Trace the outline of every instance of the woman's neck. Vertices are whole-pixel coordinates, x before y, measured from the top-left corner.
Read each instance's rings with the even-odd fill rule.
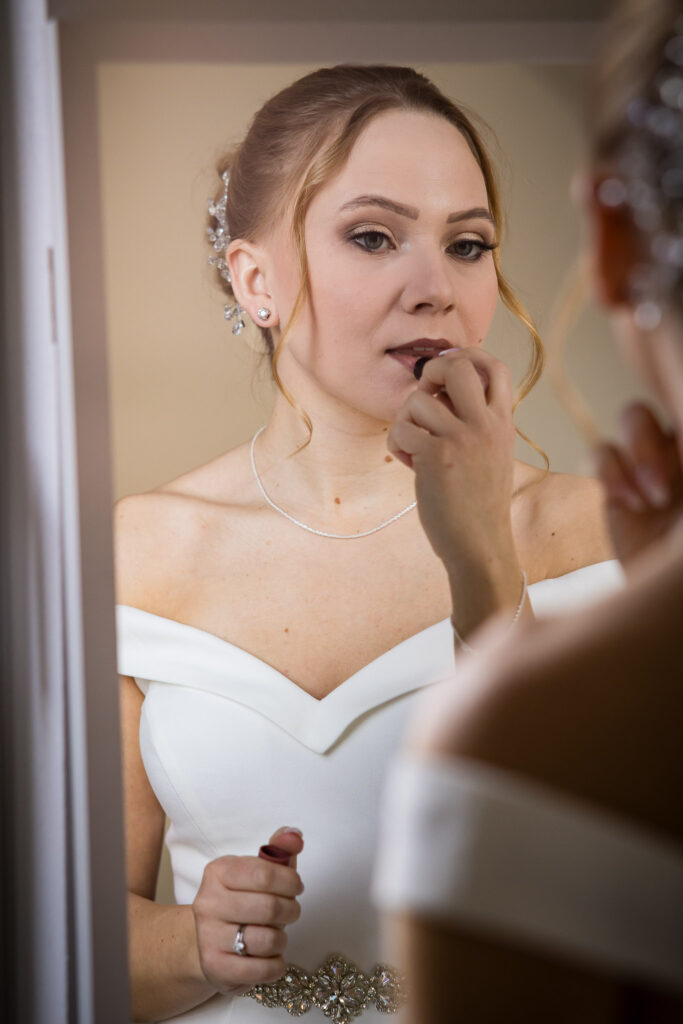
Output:
[[[269,496],[292,512],[313,511],[324,517],[331,515],[336,520],[349,516],[362,516],[366,511],[392,514],[397,504],[406,504],[414,499],[414,474],[387,452],[387,437],[390,425],[364,417],[340,416],[318,410],[312,415],[313,431],[309,443],[303,447],[308,435],[302,416],[278,393],[271,416],[255,447],[255,460],[258,473]]]

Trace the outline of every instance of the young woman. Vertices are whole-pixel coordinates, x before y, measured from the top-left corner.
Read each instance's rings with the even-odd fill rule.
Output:
[[[671,428],[643,403],[624,409],[621,444],[599,446],[596,461],[605,490],[612,541],[626,570],[629,586],[596,609],[557,622],[525,623],[503,637],[489,632],[490,650],[471,663],[425,707],[406,756],[393,777],[376,883],[379,899],[403,918],[393,931],[410,970],[410,1022],[577,1022],[662,1024],[683,1019],[683,816],[677,779],[681,772],[683,559],[683,10],[680,0],[630,0],[619,5],[606,36],[591,99],[590,168],[584,184],[594,280],[624,352],[661,403]],[[392,447],[410,446],[420,489],[440,511],[422,516],[438,551],[457,550],[462,539],[449,528],[450,466],[458,460],[459,412],[457,406],[446,434],[413,438],[394,432]],[[444,449],[439,465],[422,455],[436,445]],[[480,635],[471,646],[487,645]]]
[[[380,785],[418,691],[454,669],[448,618],[454,608],[464,636],[496,611],[527,615],[526,580],[537,605],[554,579],[571,572],[567,589],[592,590],[609,571],[585,569],[607,556],[594,483],[545,473],[514,459],[513,396],[507,367],[483,348],[498,298],[529,323],[501,274],[498,256],[501,210],[490,162],[472,124],[428,80],[408,68],[341,66],[312,73],[271,99],[257,115],[242,145],[224,160],[210,224],[216,268],[230,300],[225,313],[237,334],[247,315],[262,328],[279,388],[270,420],[250,442],[152,492],[125,499],[117,509],[117,546],[133,1002],[135,1020],[175,1017],[200,1022],[274,1020],[305,1011],[311,1020],[379,1017],[400,1003],[399,981],[389,966],[378,968],[378,921],[368,897]],[[448,574],[428,541],[415,510],[414,472],[387,452],[387,433],[399,409],[416,390],[415,363],[445,353],[451,397],[469,416],[468,459],[454,468],[456,553]],[[159,906],[153,900],[166,814],[178,906]],[[418,421],[449,404],[421,394],[412,411]],[[268,838],[291,858],[277,865],[256,856]],[[540,371],[540,342],[534,332],[527,391]]]

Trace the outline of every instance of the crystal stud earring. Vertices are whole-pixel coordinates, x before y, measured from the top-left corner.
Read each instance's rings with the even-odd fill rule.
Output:
[[[264,307],[260,307],[257,311],[257,315],[259,319],[263,321],[267,321],[271,316],[271,312],[268,308]]]

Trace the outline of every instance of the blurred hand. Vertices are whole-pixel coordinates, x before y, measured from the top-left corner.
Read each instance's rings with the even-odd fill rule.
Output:
[[[650,408],[642,403],[633,403],[624,409],[620,422],[620,441],[615,444],[602,444],[595,449],[594,458],[596,474],[605,488],[607,521],[615,553],[625,566],[653,543],[664,537],[683,520],[683,474],[675,436],[663,428]]]
[[[222,993],[241,994],[254,985],[276,981],[285,971],[284,954],[287,942],[285,927],[300,918],[300,906],[296,898],[304,889],[296,868],[296,856],[303,848],[303,840],[298,833],[282,829],[274,833],[269,842],[291,853],[289,866],[278,865],[255,856],[222,856],[207,864],[199,890],[193,904],[198,950],[203,974]],[[240,956],[232,950],[239,925],[242,925],[247,954]]]
[[[389,433],[388,448],[394,455],[415,471],[418,506],[421,521],[434,550],[447,567],[471,564],[472,559],[508,558],[514,549],[510,518],[513,477],[515,431],[512,415],[512,392],[508,366],[480,348],[451,351],[426,363],[417,388],[406,401]]]

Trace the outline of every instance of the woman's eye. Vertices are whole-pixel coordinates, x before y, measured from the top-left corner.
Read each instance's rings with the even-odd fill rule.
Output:
[[[390,242],[388,236],[381,232],[377,231],[364,231],[356,233],[352,237],[352,241],[368,252],[377,252],[381,251],[385,248],[385,244]]]
[[[486,252],[492,250],[495,246],[476,239],[461,239],[450,245],[450,250],[459,258],[470,261],[476,261]]]

